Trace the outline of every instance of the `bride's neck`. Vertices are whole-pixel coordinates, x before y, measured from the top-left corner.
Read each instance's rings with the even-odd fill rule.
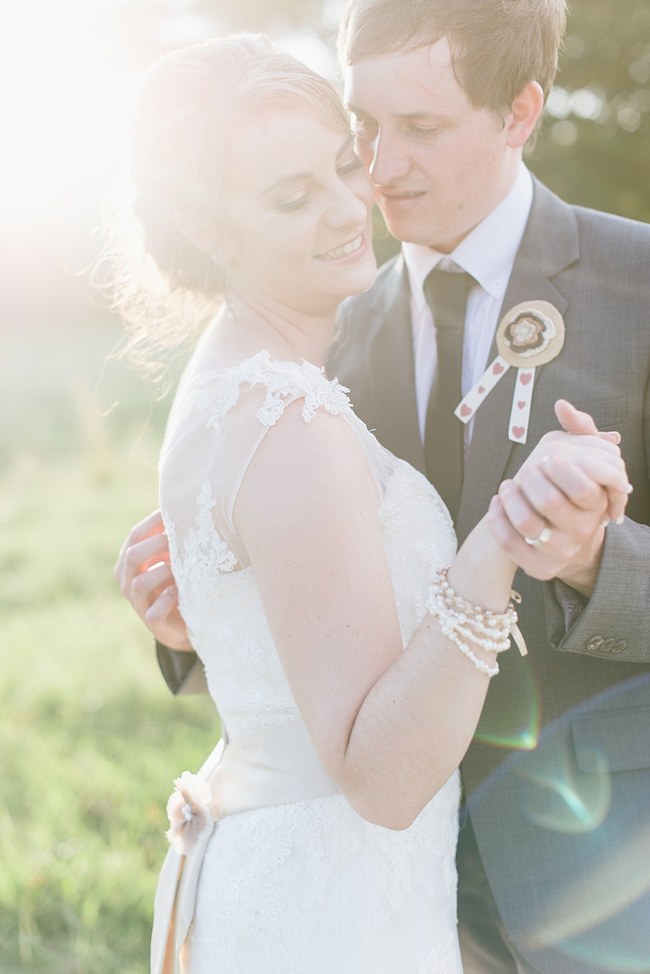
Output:
[[[300,360],[304,359],[318,366],[325,365],[333,335],[336,316],[336,307],[325,310],[307,311],[279,302],[268,296],[238,288],[231,289],[227,296],[227,304],[235,320],[238,330],[255,345],[268,350],[271,355]]]

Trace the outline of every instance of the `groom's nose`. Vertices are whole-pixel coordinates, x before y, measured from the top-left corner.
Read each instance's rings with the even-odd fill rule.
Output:
[[[369,174],[375,186],[386,186],[404,176],[408,171],[410,165],[408,157],[398,137],[392,136],[384,130],[379,130],[372,142],[367,143],[366,149],[367,157],[364,161],[368,167]]]

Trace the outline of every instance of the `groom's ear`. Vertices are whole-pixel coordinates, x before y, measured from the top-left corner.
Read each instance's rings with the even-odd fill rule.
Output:
[[[544,93],[538,82],[533,81],[528,83],[515,98],[505,119],[506,132],[508,145],[512,148],[518,148],[523,147],[532,134],[544,107]]]

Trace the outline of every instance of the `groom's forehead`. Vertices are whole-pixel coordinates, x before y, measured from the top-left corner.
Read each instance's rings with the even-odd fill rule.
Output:
[[[466,101],[466,94],[460,85],[456,76],[447,39],[443,38],[438,42],[429,46],[406,51],[401,51],[365,58],[343,68],[344,100],[350,110],[360,109],[367,112],[371,109],[402,117],[454,111]]]

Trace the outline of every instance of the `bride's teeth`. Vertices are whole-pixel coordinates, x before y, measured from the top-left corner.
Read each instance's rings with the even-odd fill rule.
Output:
[[[359,249],[362,246],[363,238],[361,234],[359,237],[343,246],[335,249],[324,254],[323,256],[328,259],[333,259],[348,255]]]

